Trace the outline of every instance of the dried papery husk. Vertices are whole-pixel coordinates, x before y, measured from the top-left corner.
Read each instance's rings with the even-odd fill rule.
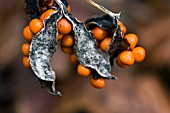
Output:
[[[91,17],[84,21],[85,24],[87,29],[90,30],[94,29],[96,26],[101,28],[105,30],[109,30],[107,31],[112,30],[116,28],[117,28],[118,24],[117,23],[118,19],[117,18],[113,18],[107,14],[102,15],[98,16],[99,15],[92,17]]]
[[[62,14],[61,11],[55,11],[51,16],[44,20],[44,28],[42,28],[42,30],[34,36],[31,42],[29,58],[30,60],[31,67],[36,76],[40,79],[43,85],[46,86],[49,92],[55,95],[61,96],[61,93],[57,91],[56,92],[55,85],[55,73],[50,65],[50,60],[56,50],[56,45],[57,47],[58,42],[56,39],[57,34],[58,36],[58,31],[56,27],[57,22],[62,18]]]
[[[123,39],[122,30],[121,32],[120,27],[118,27],[113,35],[112,39],[108,48],[106,52],[109,57],[110,57],[110,61],[111,65],[115,64],[113,62],[114,60],[118,55],[120,53],[123,51],[128,49],[129,45],[128,41],[124,38]]]
[[[105,30],[107,30],[109,36],[113,38],[112,39],[106,51],[106,55],[109,57],[111,65],[113,65],[114,57],[115,59],[118,55],[118,54],[127,49],[128,49],[129,45],[129,44],[126,39],[123,38],[123,34],[121,30],[120,31],[120,26],[118,25],[118,21],[120,14],[119,12],[119,14],[115,14],[101,6],[97,4],[91,0],[85,0],[88,2],[92,5],[99,9],[105,13],[106,13],[105,15],[97,16],[90,18],[85,21],[85,24],[88,29],[88,30],[92,30],[93,29],[97,26]]]
[[[86,67],[88,67],[96,71],[99,75],[108,79],[116,79],[118,78],[114,76],[110,73],[111,71],[111,67],[109,59],[106,55],[100,52],[96,49],[96,41],[93,36],[92,33],[87,30],[85,24],[81,22],[78,21],[73,15],[69,13],[64,5],[60,0],[56,0],[56,1],[59,5],[63,14],[72,24],[74,34],[75,42],[73,47],[74,51],[75,54],[80,64],[81,64]]]
[[[55,77],[56,79],[55,73],[52,69],[50,65],[50,60],[56,50],[56,48],[58,44],[58,40],[56,40],[56,36],[58,35],[57,25],[56,27],[58,21],[63,17],[63,15],[60,10],[57,3],[55,1],[51,7],[50,5],[50,7],[55,9],[56,11],[50,16],[43,21],[44,26],[45,27],[41,29],[41,31],[36,34],[33,38],[31,42],[29,57],[30,61],[31,67],[36,76],[41,83],[42,87],[43,87],[47,88],[50,93],[54,95],[61,96],[61,93],[55,89]],[[26,12],[30,21],[35,18],[38,18],[41,14],[39,4],[39,0],[25,0],[26,10]],[[63,4],[67,7],[68,7],[68,2],[67,4],[66,0],[62,0]]]
[[[58,20],[64,17],[72,24],[72,30],[73,28],[75,42],[73,47],[74,51],[74,53],[76,56],[79,63],[86,67],[91,68],[93,72],[95,77],[102,77],[108,79],[117,79],[117,77],[111,74],[111,70],[110,57],[107,55],[99,51],[96,47],[96,41],[93,36],[91,32],[87,30],[85,24],[77,20],[72,14],[67,11],[66,7],[61,0],[54,0],[56,1],[54,2],[58,4],[58,6],[53,5],[53,8],[57,11],[50,16],[43,21],[44,25],[44,28],[34,36],[31,42],[30,51],[29,57],[32,70],[40,81],[42,85],[42,87],[46,87],[50,93],[56,95],[61,96],[61,93],[55,89],[55,73],[52,69],[50,65],[50,60],[54,53],[56,49],[58,42],[55,37],[58,35],[57,25],[56,27]],[[117,20],[117,15],[113,20],[116,18]]]

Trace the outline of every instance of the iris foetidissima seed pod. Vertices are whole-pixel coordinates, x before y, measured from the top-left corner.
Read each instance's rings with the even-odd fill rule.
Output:
[[[42,28],[42,30],[34,36],[31,42],[29,58],[30,60],[31,67],[33,71],[36,75],[37,77],[43,81],[44,81],[43,84],[46,84],[45,86],[49,86],[48,87],[49,92],[55,95],[61,96],[61,93],[55,90],[55,73],[52,69],[50,65],[50,59],[53,55],[56,49],[56,47],[58,43],[57,39],[56,41],[56,36],[58,35],[58,31],[56,27],[57,22],[62,18],[62,13],[56,11],[48,18],[44,20],[44,28]],[[51,84],[51,86],[47,85],[46,83]]]
[[[58,34],[58,30],[56,26],[58,21],[63,17],[67,19],[72,25],[72,29],[74,34],[74,38],[75,42],[73,46],[73,50],[76,57],[80,64],[93,70],[93,73],[95,77],[96,78],[100,76],[106,79],[117,79],[117,77],[111,74],[111,70],[110,57],[98,51],[96,47],[96,41],[93,36],[91,32],[87,29],[84,23],[77,20],[72,14],[68,12],[66,7],[61,0],[55,0],[54,3],[58,4],[53,6],[53,8],[56,11],[52,13],[52,15],[46,18],[43,22],[44,26],[33,38],[31,42],[29,58],[30,60],[31,67],[33,71],[40,81],[44,87],[46,87],[50,93],[56,95],[61,96],[61,93],[55,89],[55,74],[50,65],[50,60],[54,53],[55,52],[58,41],[56,38]],[[109,15],[117,22],[119,17],[119,14],[109,13]],[[114,23],[117,29],[117,23],[116,24]],[[31,19],[34,16],[30,16]],[[102,6],[97,5],[100,7]]]
[[[31,67],[36,76],[41,83],[42,85],[42,87],[46,87],[50,93],[56,95],[61,96],[61,93],[55,89],[55,73],[52,69],[50,65],[50,59],[53,55],[56,49],[58,42],[56,39],[57,34],[58,36],[58,31],[56,27],[57,22],[61,19],[63,15],[62,15],[61,11],[57,11],[57,10],[50,15],[52,16],[47,17],[43,22],[44,26],[33,38],[31,42],[30,49],[29,58]],[[40,13],[37,5],[38,5],[36,0],[25,0],[27,12],[30,22],[33,18],[36,18],[40,16]],[[32,11],[35,11],[35,13],[32,13]],[[58,7],[55,8],[58,9]]]
[[[101,53],[96,49],[96,41],[93,36],[92,33],[87,30],[85,25],[83,24],[85,23],[80,22],[71,14],[67,11],[65,6],[64,5],[60,0],[56,0],[57,4],[58,3],[65,18],[71,22],[72,24],[74,34],[75,42],[73,48],[75,54],[80,64],[84,66],[92,69],[98,73],[98,75],[108,79],[116,79],[116,77],[111,74],[111,67],[110,62],[108,58],[108,57]],[[115,17],[116,19],[116,16]]]
[[[111,37],[112,37],[112,39],[107,49],[105,54],[110,58],[110,62],[112,66],[113,64],[114,59],[118,56],[118,54],[125,50],[127,50],[129,46],[129,44],[127,40],[128,39],[123,38],[123,35],[119,25],[117,25],[117,21],[116,17],[115,19],[110,16],[111,15],[105,14],[100,16],[95,16],[88,19],[84,22],[86,26],[86,28],[90,31],[96,27],[99,27],[108,32],[108,36]]]
[[[85,24],[87,29],[90,31],[96,27],[99,27],[108,32],[108,36],[111,37],[112,37],[112,39],[106,51],[106,53],[105,53],[110,60],[110,64],[112,65],[114,64],[114,60],[118,55],[120,53],[123,51],[128,49],[129,45],[128,41],[124,38],[123,39],[123,34],[121,30],[119,25],[118,24],[118,20],[119,16],[111,16],[113,15],[112,12],[109,11],[103,7],[102,8],[97,4],[90,0],[87,0],[89,3],[93,5],[99,9],[101,8],[103,12],[107,13],[106,14],[99,16],[95,16],[88,19],[84,21]]]

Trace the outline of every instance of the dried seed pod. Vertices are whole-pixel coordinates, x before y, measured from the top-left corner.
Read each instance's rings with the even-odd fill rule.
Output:
[[[129,44],[125,38],[123,38],[123,34],[118,23],[118,21],[120,14],[116,14],[95,3],[91,0],[86,0],[92,5],[99,9],[105,13],[105,15],[94,17],[87,20],[83,23],[79,21],[70,13],[68,11],[66,7],[68,7],[66,0],[55,0],[53,4],[53,1],[51,5],[46,8],[52,8],[56,10],[53,13],[43,21],[44,26],[33,38],[31,42],[30,49],[29,58],[24,65],[29,68],[29,63],[33,71],[41,83],[43,87],[47,88],[51,94],[61,96],[61,93],[55,89],[55,73],[52,69],[50,65],[50,59],[53,55],[56,49],[56,47],[59,41],[55,39],[58,35],[58,31],[57,24],[60,19],[64,17],[72,24],[72,30],[74,34],[74,40],[75,42],[73,46],[73,50],[76,57],[78,61],[82,66],[90,68],[90,74],[92,70],[94,80],[98,78],[111,79],[117,79],[117,77],[111,74],[111,66],[115,57],[121,52],[129,47]],[[112,36],[112,39],[109,46],[106,49],[106,53],[99,51],[96,47],[96,40],[91,32],[91,31],[95,25],[105,30],[109,31],[109,35]],[[27,9],[26,11],[29,17],[29,21],[40,16],[42,12],[40,8],[38,0],[25,0]]]
[[[59,34],[58,33],[56,26],[56,25],[60,18],[61,19],[63,15],[62,15],[61,11],[57,11],[59,12],[55,12],[45,20],[44,21],[44,28],[34,36],[31,42],[29,57],[31,67],[33,71],[41,83],[42,87],[46,87],[51,94],[61,96],[61,93],[55,89],[55,74],[50,65],[50,59],[54,53],[56,49],[55,47],[57,46],[58,42],[55,37]],[[40,0],[25,0],[26,10],[26,12],[30,21],[35,18],[39,17],[41,14],[40,8],[38,2]],[[66,0],[62,0],[62,1],[64,4],[64,5],[68,6]],[[55,2],[52,7],[53,7],[56,9],[58,9],[59,8],[55,6]]]
[[[44,28],[42,28],[42,30],[34,36],[31,42],[29,58],[30,60],[31,67],[33,71],[40,80],[41,80],[42,84],[43,84],[48,88],[49,92],[55,95],[61,96],[61,93],[55,90],[55,73],[52,69],[50,65],[50,59],[54,53],[56,49],[56,47],[58,43],[56,40],[56,35],[57,37],[58,33],[56,26],[57,22],[62,18],[62,14],[60,12],[62,11],[57,11],[59,12],[55,12],[49,17],[45,20],[44,21]],[[51,86],[48,85],[50,84]]]
[[[108,48],[106,52],[110,57],[110,62],[112,66],[113,64],[114,59],[119,55],[117,54],[121,53],[123,51],[128,49],[129,45],[128,41],[124,38],[123,39],[122,33],[119,26],[118,27],[113,35],[112,39]]]
[[[116,20],[117,24],[117,27],[112,30],[110,30],[110,35],[112,36],[112,40],[111,41],[108,48],[107,47],[106,53],[110,58],[110,62],[113,67],[114,62],[113,62],[114,60],[118,55],[119,54],[123,51],[128,49],[130,44],[128,43],[127,39],[123,38],[124,36],[124,35],[119,25],[118,24],[118,19]]]
[[[119,24],[118,26],[118,21],[120,13],[119,14],[115,14],[101,6],[95,3],[91,0],[85,0],[88,2],[92,5],[99,9],[105,13],[107,14],[105,15],[93,17],[85,21],[85,23],[88,29],[90,29],[90,30],[94,28],[94,26],[98,26],[108,31],[110,36],[112,37],[112,39],[109,46],[106,51],[106,55],[109,57],[111,65],[113,65],[114,58],[118,56],[118,54],[127,49],[129,45],[129,44],[126,39],[123,38],[123,34],[121,30]]]
[[[65,6],[62,2],[61,0],[54,0],[56,1],[54,2],[58,4],[58,7],[53,6],[56,11],[50,16],[46,19],[44,21],[44,28],[33,37],[30,48],[30,52],[29,56],[31,67],[33,71],[41,82],[43,87],[47,87],[49,92],[55,95],[61,96],[61,93],[55,90],[55,74],[50,65],[50,59],[54,53],[55,52],[55,48],[58,42],[56,41],[56,37],[58,34],[58,30],[56,27],[57,22],[63,17],[64,17],[69,21],[71,22],[73,29],[75,41],[74,46],[73,45],[74,52],[78,60],[83,66],[88,67],[92,69],[93,73],[95,73],[95,79],[97,76],[102,77],[109,79],[114,79],[118,78],[112,75],[111,74],[111,67],[110,63],[109,58],[108,56],[100,52],[96,49],[96,41],[93,36],[91,32],[88,31],[84,23],[78,21],[73,15],[68,12]],[[116,15],[115,18],[117,18]]]
[[[65,17],[66,18],[72,23],[74,35],[75,40],[74,47],[73,45],[74,52],[78,60],[83,66],[88,67],[96,71],[99,75],[108,79],[116,79],[116,77],[111,74],[111,67],[110,63],[109,58],[102,53],[99,52],[96,48],[96,41],[93,36],[92,33],[87,30],[85,25],[84,24],[84,23],[79,22],[76,18],[69,13],[64,5],[60,0],[56,0],[56,1],[61,9],[62,12]]]
[[[117,18],[114,18],[107,14],[106,14],[99,16],[95,16],[87,19],[87,20],[84,21],[85,24],[87,29],[90,30],[94,29],[96,26],[97,26],[105,30],[114,30],[112,29],[117,28]]]

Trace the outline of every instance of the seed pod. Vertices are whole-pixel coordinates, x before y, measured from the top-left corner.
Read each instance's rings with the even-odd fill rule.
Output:
[[[112,39],[108,48],[107,51],[106,51],[110,58],[110,62],[112,66],[114,63],[113,62],[114,60],[118,55],[119,54],[123,51],[128,49],[129,45],[128,41],[124,38],[123,39],[122,33],[120,29],[120,27],[118,27],[113,35]]]
[[[111,74],[111,67],[110,63],[109,58],[102,53],[97,50],[96,47],[96,41],[93,36],[92,33],[87,30],[85,25],[84,24],[84,23],[79,22],[76,18],[69,13],[63,3],[59,0],[55,1],[58,2],[59,6],[62,10],[61,10],[66,19],[69,20],[72,24],[74,34],[75,42],[73,47],[74,51],[75,54],[80,64],[84,66],[84,67],[88,67],[95,70],[99,75],[108,79],[116,79],[116,77]]]
[[[96,26],[97,26],[105,30],[112,30],[117,27],[117,18],[113,18],[109,15],[107,14],[106,14],[99,16],[95,16],[88,19],[84,21],[85,24],[87,29],[90,30],[94,29]]]
[[[31,42],[29,58],[30,60],[31,67],[33,71],[40,80],[41,80],[42,84],[45,84],[46,88],[47,87],[49,92],[55,95],[61,96],[61,93],[55,90],[55,73],[52,69],[50,65],[50,59],[54,53],[56,49],[56,47],[58,43],[58,41],[56,41],[56,36],[58,35],[58,31],[57,30],[56,25],[60,18],[62,18],[62,14],[59,12],[54,12],[52,15],[45,20],[44,21],[44,28],[38,33],[34,36]],[[51,86],[48,85],[50,84]]]
[[[85,23],[86,26],[88,30],[92,30],[93,29],[97,26],[103,29],[108,31],[110,33],[108,34],[111,38],[112,36],[112,39],[110,43],[108,48],[107,49],[106,53],[110,58],[110,62],[113,66],[113,61],[118,55],[118,54],[127,49],[129,44],[128,43],[126,39],[124,39],[122,33],[120,29],[120,26],[118,26],[118,18],[116,17],[111,17],[110,15],[106,14],[105,15],[92,17],[86,20]]]
[[[54,4],[57,3],[56,7],[53,4],[53,9],[58,10],[42,22],[44,22],[44,28],[34,36],[31,42],[29,58],[30,60],[30,64],[33,71],[42,84],[42,86],[44,86],[49,89],[47,90],[51,93],[55,95],[61,96],[61,93],[55,90],[55,74],[50,65],[50,59],[54,53],[56,49],[55,50],[56,45],[57,47],[58,41],[56,41],[56,37],[58,33],[56,26],[58,21],[63,17],[65,17],[72,25],[74,34],[74,38],[75,42],[73,47],[74,51],[74,53],[76,56],[79,63],[85,67],[91,68],[96,77],[101,77],[109,79],[117,79],[117,77],[112,75],[111,72],[110,57],[102,53],[96,49],[96,41],[90,31],[88,31],[84,23],[78,21],[73,15],[68,12],[65,6],[62,2],[61,0],[56,0]],[[117,16],[116,16],[112,18],[117,18]]]
[[[109,46],[106,51],[107,56],[110,57],[110,62],[113,66],[113,62],[114,58],[118,55],[116,54],[121,52],[119,52],[119,48],[122,51],[120,48],[122,48],[124,50],[128,48],[127,44],[128,46],[127,40],[124,40],[123,38],[123,34],[121,30],[119,25],[118,24],[118,20],[120,16],[120,13],[118,14],[113,13],[102,6],[101,6],[97,4],[91,0],[85,0],[89,3],[100,10],[107,14],[112,18],[115,20],[110,23],[115,22],[116,28],[117,29],[113,29],[111,33],[112,37],[112,41],[111,41]],[[121,41],[116,41],[117,39]]]
[[[88,19],[84,22],[88,30],[90,30],[95,29],[93,28],[97,26],[105,30],[109,31],[109,35],[111,35],[112,39],[111,43],[110,44],[108,49],[107,50],[108,55],[111,57],[117,57],[118,54],[124,50],[126,50],[129,44],[128,43],[126,39],[124,39],[122,33],[120,29],[120,26],[118,26],[118,18],[116,17],[114,18],[107,14],[104,14],[106,15],[92,17]]]
[[[46,87],[50,93],[54,94],[55,95],[61,96],[61,93],[55,90],[55,74],[50,65],[50,59],[54,53],[56,49],[55,47],[57,46],[58,42],[57,40],[56,42],[56,37],[58,34],[58,32],[56,26],[56,25],[59,19],[60,20],[63,15],[62,15],[61,11],[57,11],[59,12],[55,12],[45,20],[44,21],[44,28],[34,36],[32,41],[31,42],[29,58],[31,67],[33,71],[41,83],[42,87]],[[39,0],[25,0],[26,12],[30,21],[35,18],[36,18],[40,17],[41,13],[42,13],[40,8]],[[55,7],[56,2],[54,0],[53,6],[50,6],[50,7],[55,9],[56,11],[58,8],[58,3]],[[68,6],[66,0],[62,0],[62,1],[67,8]]]

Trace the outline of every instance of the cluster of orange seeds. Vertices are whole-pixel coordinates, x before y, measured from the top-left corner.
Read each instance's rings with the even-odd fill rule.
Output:
[[[118,23],[123,34],[125,39],[127,40],[130,45],[128,49],[120,53],[117,58],[117,62],[118,66],[123,67],[124,67],[124,68],[134,64],[134,62],[141,62],[145,59],[146,53],[145,49],[142,47],[136,47],[136,46],[138,42],[138,36],[134,34],[131,33],[127,34],[126,33],[126,28],[122,22],[120,20]],[[102,29],[103,28],[97,27],[96,26],[93,30],[93,35],[95,39],[96,39],[98,44],[97,44],[100,49],[104,52],[106,52],[106,50],[107,50],[110,43],[112,39],[113,38],[109,37],[107,31]],[[127,35],[124,35],[125,34]]]
[[[71,28],[70,30],[71,24],[68,22],[63,22],[61,21],[66,21],[68,20],[63,20],[61,19],[58,23],[59,36],[61,35],[61,37],[57,39],[61,39],[61,48],[63,52],[69,55],[69,59],[73,64],[77,65],[77,71],[78,75],[83,76],[81,77],[86,77],[90,76],[92,73],[90,68],[85,67],[79,63],[79,62],[73,51],[74,40],[74,36],[71,32]],[[106,83],[106,79],[102,78],[94,79],[91,75],[90,79],[90,84],[96,88],[102,88],[104,87]],[[99,35],[103,35],[102,31],[101,30],[101,34],[98,34],[96,30],[96,34]],[[62,32],[61,28],[65,28],[63,30],[66,32]],[[65,23],[65,27],[61,27],[63,26],[62,23]],[[103,37],[104,36],[100,37],[103,38]],[[110,39],[111,41],[111,38]]]
[[[92,73],[90,68],[85,67],[79,63],[79,62],[73,51],[74,39],[74,35],[72,33],[72,27],[70,23],[65,18],[61,18],[63,19],[60,19],[57,25],[59,33],[58,37],[56,38],[59,40],[61,40],[61,50],[65,53],[69,55],[69,59],[73,64],[77,65],[77,72],[80,76],[85,77],[87,77],[91,75],[91,73]],[[90,84],[95,87],[98,88],[103,88],[105,86],[106,82],[107,81],[103,78],[95,79],[92,77],[90,79]]]
[[[84,67],[84,66],[80,64],[75,55],[73,50],[74,40],[74,35],[72,32],[72,26],[70,22],[65,18],[62,18],[58,21],[57,25],[58,31],[58,35],[56,38],[57,40],[61,40],[61,50],[65,53],[69,55],[69,59],[72,63],[77,65],[77,73],[81,76],[86,77],[92,75],[92,71],[90,68]],[[146,54],[145,50],[141,47],[136,47],[136,46],[138,42],[138,38],[135,34],[126,34],[126,27],[125,27],[123,23],[119,21],[119,23],[118,23],[123,34],[125,34],[124,39],[125,37],[130,45],[128,49],[120,53],[117,58],[117,64],[121,67],[127,67],[131,65],[135,62],[140,62],[144,60]],[[52,9],[47,9],[49,10],[43,10],[43,11],[42,15],[38,18],[31,20],[28,26],[24,28],[23,32],[24,38],[30,42],[36,33],[37,34],[43,27],[44,26],[43,21],[51,15],[56,10]],[[96,47],[96,48],[100,49],[104,52],[106,52],[110,43],[112,39],[112,37],[108,35],[108,32],[99,27],[95,27],[92,31],[93,35],[97,42]],[[30,43],[24,43],[22,46],[22,52],[24,56],[23,59],[23,63],[26,68],[30,68],[29,56],[30,48]],[[106,79],[104,78],[95,78],[92,76],[90,78],[90,84],[94,87],[99,89],[105,87],[106,83]],[[55,0],[51,0],[51,1],[48,5],[52,4]],[[70,13],[70,6],[66,7]]]
[[[118,23],[120,28],[123,35],[123,38],[125,38],[129,44],[129,46],[127,50],[125,50],[119,54],[116,60],[117,65],[124,68],[128,67],[134,64],[134,62],[141,62],[145,59],[146,53],[145,49],[142,47],[136,47],[136,46],[138,42],[138,36],[132,33],[126,34],[126,28],[122,22],[120,20]],[[92,31],[94,37],[97,41],[97,48],[103,50],[101,51],[106,52],[109,46],[112,39],[111,36],[107,35],[110,34],[105,30],[99,27],[95,27]],[[106,79],[104,78],[99,78],[95,79],[92,77],[91,76],[90,81],[91,85],[95,87],[96,88],[103,88],[106,84]],[[89,76],[91,73],[90,74],[90,69],[83,67],[80,65],[79,65],[77,70],[78,70],[79,75],[85,76]],[[82,71],[81,72],[79,68],[81,68]]]
[[[74,36],[72,33],[72,26],[70,22],[65,18],[62,18],[58,21],[57,25],[58,31],[58,35],[56,38],[57,40],[61,40],[61,50],[65,53],[69,55],[69,59],[72,63],[77,65],[77,73],[81,76],[90,76],[91,74],[91,69],[88,68],[81,65],[77,59],[73,51],[74,40]],[[42,14],[39,19],[37,18],[34,19],[30,21],[29,26],[25,27],[23,31],[23,34],[24,38],[30,42],[35,34],[39,32],[43,27],[43,21],[52,14],[52,13],[56,11],[53,9],[49,9]],[[23,63],[26,68],[30,68],[29,55],[30,47],[30,43],[24,43],[22,46],[22,52],[24,56],[23,61]],[[95,87],[98,88],[102,88],[105,86],[106,82],[107,81],[103,78],[95,79],[92,77],[90,79],[90,84]],[[98,38],[101,40],[106,36],[107,36],[107,32],[105,32],[99,28],[98,30],[96,27],[96,31],[94,31]],[[104,48],[106,49],[105,45],[106,46],[110,45],[109,44],[109,42],[107,42],[107,39],[105,39],[106,41],[101,44],[100,46],[105,52]],[[68,7],[68,10],[70,10],[70,7]],[[111,40],[111,38],[108,39]]]
[[[32,39],[34,36],[35,35],[44,27],[44,25],[43,21],[47,18],[54,12],[56,11],[53,9],[49,9],[45,11],[44,12],[44,9],[42,14],[39,18],[35,18],[31,20],[28,26],[24,28],[23,33],[24,38],[28,41],[28,43],[24,43],[22,46],[21,50],[24,56],[23,59],[23,64],[26,68],[30,68],[29,54],[30,50],[30,43]],[[71,29],[71,24],[64,18],[62,18],[58,23],[58,25],[57,26],[60,33],[59,33],[58,37],[56,37],[58,40],[62,38],[64,34],[66,34],[70,32],[72,28]],[[49,3],[46,5],[51,6],[53,4],[54,0],[49,0],[51,1],[46,1]],[[70,7],[68,7],[69,12],[70,11]],[[44,1],[43,3],[45,4]],[[65,37],[67,37],[66,35]]]
[[[124,37],[126,40],[127,38],[127,40],[130,45],[128,49],[120,53],[117,58],[117,62],[115,62],[119,65],[118,66],[125,68],[130,66],[134,64],[134,62],[141,62],[145,59],[146,53],[145,49],[142,47],[136,47],[136,46],[138,42],[138,36],[135,34],[131,33],[127,34],[126,33],[126,28],[123,24],[123,23],[119,21],[120,30],[121,29],[123,34],[126,34]]]

